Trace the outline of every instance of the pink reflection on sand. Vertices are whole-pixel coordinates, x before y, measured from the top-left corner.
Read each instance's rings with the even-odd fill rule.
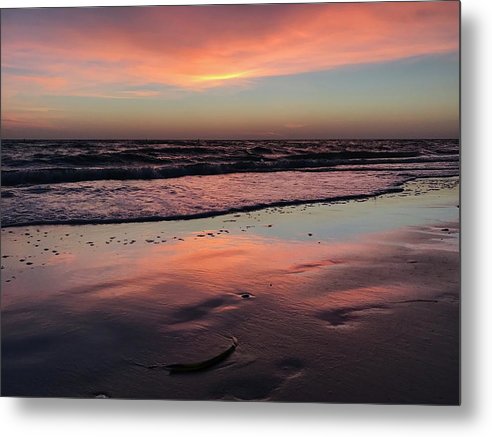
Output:
[[[216,318],[238,309],[245,293],[251,298],[277,305],[278,309],[290,307],[307,314],[322,311],[348,311],[353,312],[376,311],[409,299],[426,299],[440,287],[439,270],[429,273],[426,263],[418,263],[412,258],[429,234],[412,231],[373,234],[360,239],[334,243],[261,237],[253,234],[219,234],[215,231],[185,234],[182,241],[177,239],[160,244],[143,243],[115,249],[94,239],[96,248],[73,244],[71,252],[49,257],[41,269],[22,271],[22,281],[4,284],[7,298],[4,303],[15,306],[17,299],[28,299],[33,304],[55,298],[75,312],[95,311],[100,307],[119,308],[152,308],[161,314],[163,323],[182,329],[207,326]],[[435,256],[442,257],[442,251],[437,247]],[[414,280],[420,275],[418,286]]]

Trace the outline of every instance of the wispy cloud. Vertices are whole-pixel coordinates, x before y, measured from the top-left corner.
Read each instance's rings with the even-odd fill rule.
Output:
[[[409,57],[450,52],[458,49],[458,2],[411,2],[407,3],[331,4],[251,6],[163,7],[72,9],[5,10],[2,14],[2,62],[6,85],[12,90],[25,93],[80,94],[84,92],[95,94],[94,88],[102,95],[145,97],[157,96],[157,92],[139,90],[108,93],[106,88],[121,84],[143,86],[149,82],[195,91],[238,83],[261,77],[288,75],[330,69],[348,65],[391,61]],[[24,70],[32,71],[29,75],[18,73]]]
[[[299,123],[288,123],[283,126],[289,129],[300,129],[308,126],[307,124]]]

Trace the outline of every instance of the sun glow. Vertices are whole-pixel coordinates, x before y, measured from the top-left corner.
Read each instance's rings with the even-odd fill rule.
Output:
[[[236,73],[230,73],[214,75],[207,75],[201,76],[195,79],[197,82],[214,81],[220,81],[239,78],[245,77],[248,73],[249,72],[238,72]]]

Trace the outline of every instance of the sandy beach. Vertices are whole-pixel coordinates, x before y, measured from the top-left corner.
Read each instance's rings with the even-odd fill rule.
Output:
[[[459,404],[459,195],[457,178],[442,179],[423,179],[405,184],[403,193],[388,194],[364,200],[291,206],[200,219],[146,223],[12,227],[2,229],[2,394],[8,396],[47,396],[329,402]],[[237,348],[227,357],[201,371],[173,374],[164,369],[166,364],[203,362],[229,348],[232,336],[237,339]]]

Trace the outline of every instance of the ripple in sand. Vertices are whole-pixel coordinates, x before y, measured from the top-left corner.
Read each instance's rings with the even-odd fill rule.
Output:
[[[375,304],[377,305],[370,305],[355,307],[347,307],[328,310],[323,311],[318,313],[318,317],[322,320],[326,321],[333,327],[338,327],[342,326],[349,325],[353,322],[365,316],[370,314],[374,311],[379,311],[387,309],[386,305]]]
[[[299,359],[294,357],[289,357],[291,358],[286,358],[276,363],[279,370],[280,374],[287,378],[293,378],[298,376],[302,373],[304,366],[303,362]]]
[[[288,269],[287,273],[303,273],[307,271],[328,266],[332,265],[336,265],[341,263],[341,261],[332,260],[328,259],[329,260],[323,260],[312,262],[305,263],[301,264],[297,264],[292,266]]]
[[[273,375],[260,375],[256,376],[247,376],[243,378],[227,378],[222,380],[221,383],[216,386],[210,397],[214,399],[218,399],[244,401],[254,401],[252,400],[264,401],[268,400],[273,392],[282,384],[283,380],[281,377]]]
[[[412,299],[410,300],[398,301],[394,303],[399,303],[403,304],[410,303],[438,303],[438,300],[432,299]]]
[[[215,298],[211,298],[194,305],[185,306],[175,311],[171,316],[172,323],[184,323],[205,318],[213,312],[215,312],[223,308],[231,308],[229,304],[229,300],[224,297],[219,297]]]

